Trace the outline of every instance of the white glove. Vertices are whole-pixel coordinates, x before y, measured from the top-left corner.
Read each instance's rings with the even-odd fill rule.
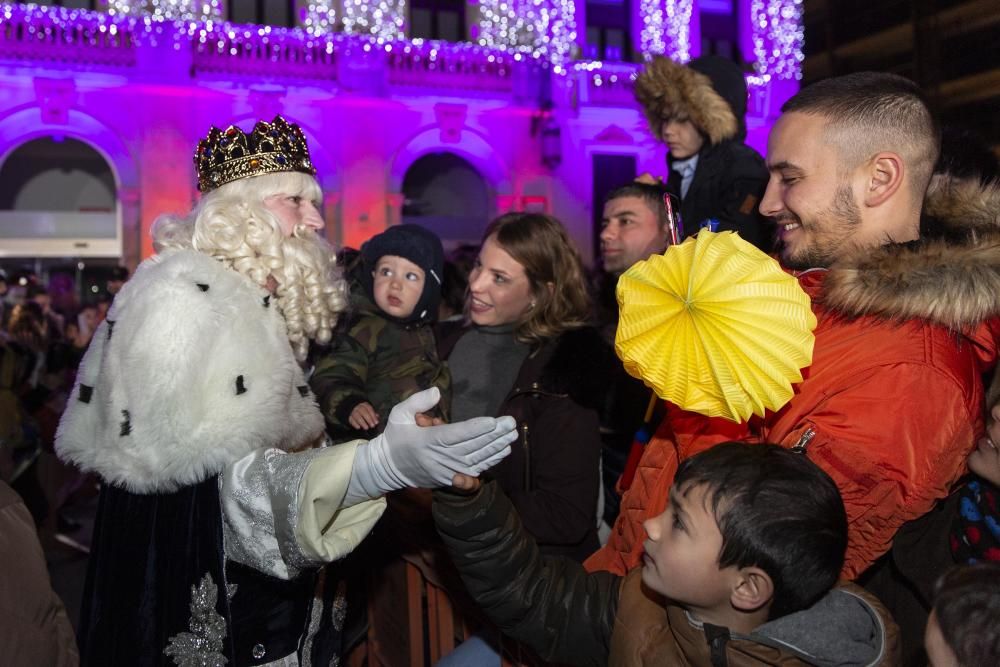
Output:
[[[408,487],[429,488],[450,485],[455,474],[460,473],[474,477],[495,465],[510,453],[510,445],[517,437],[515,420],[510,417],[480,417],[452,424],[424,427],[416,425],[415,414],[432,409],[440,400],[440,392],[436,387],[415,394],[395,406],[390,412],[384,432],[367,443],[358,447],[344,506],[350,506],[364,500],[378,497],[390,491]]]

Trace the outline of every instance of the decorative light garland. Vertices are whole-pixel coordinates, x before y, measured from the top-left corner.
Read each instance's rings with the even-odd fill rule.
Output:
[[[111,16],[120,15],[125,16],[148,15],[154,20],[171,21],[217,21],[223,19],[223,0],[106,0],[108,11]]]
[[[346,34],[364,34],[371,35],[381,40],[396,40],[405,38],[406,12],[406,0],[343,0],[343,29]]]
[[[664,39],[665,29],[665,15],[663,0],[641,0],[640,9],[643,20],[643,25],[640,35],[640,46],[643,54],[651,54],[661,55],[666,52],[666,43]]]
[[[801,79],[801,64],[804,58],[802,50],[804,39],[804,32],[802,22],[802,0],[751,0],[751,22],[756,74],[748,77],[748,82],[753,85],[766,85],[772,78],[781,79]]]
[[[574,0],[480,0],[479,43],[483,46],[514,51],[518,60],[523,53],[537,59],[546,59],[552,62],[557,73],[564,73],[563,64],[572,57],[573,48],[577,37]]]
[[[303,6],[304,16],[302,23],[303,28],[309,35],[318,36],[325,35],[334,32],[336,25],[336,14],[334,6],[334,0],[317,0],[310,1]]]
[[[665,8],[666,22],[664,31],[669,40],[666,50],[667,55],[672,59],[681,63],[687,63],[691,58],[690,25],[693,8],[693,0],[666,0]]]
[[[691,57],[690,25],[693,9],[693,0],[641,0],[641,10],[644,22],[640,37],[640,46],[645,55],[666,55],[673,60],[683,63],[689,61]]]

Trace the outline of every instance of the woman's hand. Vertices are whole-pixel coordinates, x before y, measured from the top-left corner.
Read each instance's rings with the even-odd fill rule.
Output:
[[[379,416],[372,405],[366,401],[355,406],[350,415],[348,421],[353,428],[359,430],[368,430],[376,427],[379,423]]]

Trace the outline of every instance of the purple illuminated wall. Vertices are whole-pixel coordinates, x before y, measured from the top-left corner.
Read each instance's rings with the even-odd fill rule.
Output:
[[[301,18],[307,29],[240,26],[214,21],[156,21],[147,15],[125,12],[131,1],[107,2],[117,14],[0,4],[0,162],[27,139],[39,136],[66,135],[90,144],[107,160],[116,176],[121,253],[130,264],[149,254],[148,229],[163,211],[187,211],[196,197],[190,151],[210,125],[243,124],[280,113],[301,124],[308,135],[324,192],[328,233],[336,243],[355,245],[402,218],[402,183],[411,164],[428,153],[449,152],[465,159],[482,177],[492,198],[492,214],[527,206],[552,212],[567,224],[586,257],[591,256],[591,164],[594,153],[634,155],[639,170],[663,173],[664,152],[646,133],[629,89],[637,64],[571,61],[585,39],[583,0],[550,0],[543,18],[531,0],[505,31],[472,24],[482,44],[411,41],[386,36],[388,27],[363,23],[364,6],[351,4],[354,35],[328,32],[339,19],[315,1]],[[739,47],[745,59],[758,65],[750,84],[749,142],[761,151],[780,104],[796,90],[801,53],[800,0],[731,0],[732,11],[739,13]],[[638,0],[632,3],[635,49],[678,56],[678,45],[686,45],[691,57],[701,48],[695,0]],[[507,11],[520,3],[482,3],[481,13]],[[547,41],[532,43],[523,36],[544,29]],[[223,2],[201,3],[221,17]],[[395,8],[385,19],[396,21],[403,3],[389,2]],[[689,23],[668,22],[687,15]]]

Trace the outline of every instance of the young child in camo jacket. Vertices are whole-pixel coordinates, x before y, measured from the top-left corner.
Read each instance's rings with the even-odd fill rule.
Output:
[[[442,395],[434,415],[447,419],[450,400],[450,375],[446,366],[438,358],[432,324],[437,317],[443,269],[443,250],[439,239],[431,232],[417,225],[405,224],[391,227],[362,244],[361,263],[351,288],[351,312],[341,333],[336,335],[327,353],[318,362],[309,382],[326,420],[328,433],[334,442],[373,437],[385,428],[385,419],[393,405],[422,390],[437,386]]]

